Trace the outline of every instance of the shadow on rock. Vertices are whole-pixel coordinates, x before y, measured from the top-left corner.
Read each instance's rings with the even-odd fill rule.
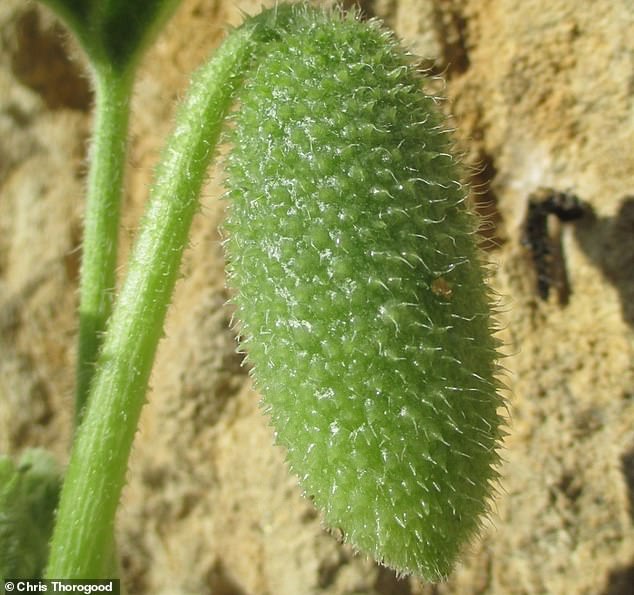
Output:
[[[602,595],[631,595],[634,582],[634,564],[629,566],[618,568],[609,573],[607,588]]]
[[[599,218],[592,210],[582,219],[575,224],[575,234],[579,244],[585,253],[601,271],[606,280],[610,282],[619,292],[623,316],[628,325],[634,328],[634,196],[625,196],[617,215],[613,217]]]

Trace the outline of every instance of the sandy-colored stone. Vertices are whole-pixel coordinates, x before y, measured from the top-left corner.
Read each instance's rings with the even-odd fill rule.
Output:
[[[367,0],[361,3],[366,14],[384,17],[417,53],[424,54],[423,65],[446,76],[444,109],[451,113],[482,211],[490,220],[487,249],[494,267],[491,283],[502,296],[499,317],[505,344],[510,420],[500,489],[493,516],[448,583],[434,587],[411,580],[398,581],[392,573],[354,554],[321,528],[319,518],[288,472],[236,349],[224,283],[219,227],[222,217],[220,173],[212,172],[194,228],[152,379],[152,388],[137,437],[118,521],[124,579],[131,594],[295,595],[300,594],[576,594],[627,595],[634,584],[634,154],[634,9],[631,0],[556,0]],[[14,453],[29,445],[48,446],[63,463],[70,441],[76,322],[75,315],[86,145],[90,122],[90,94],[79,53],[48,11],[20,0],[3,0],[0,10],[0,451]],[[241,11],[256,13],[259,1],[185,0],[144,60],[135,90],[121,255],[122,268],[143,207],[157,155],[168,131],[175,101],[183,94],[190,72],[219,44],[226,24],[238,25]],[[594,208],[595,219],[563,225],[562,243],[571,291],[568,304],[538,299],[530,257],[519,242],[528,195],[540,185],[572,190]]]

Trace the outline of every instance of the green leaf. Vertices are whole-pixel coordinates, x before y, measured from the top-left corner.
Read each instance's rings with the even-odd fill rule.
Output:
[[[18,466],[7,456],[0,456],[0,580],[7,578],[41,578],[45,567],[53,522],[61,485],[61,476],[53,457],[45,450],[33,449],[25,452]]]
[[[128,71],[135,62],[140,52],[148,43],[178,3],[179,0],[144,0],[140,1],[118,0],[40,0],[45,4],[51,7],[66,23],[74,32],[96,68],[103,67],[110,68],[121,73]]]

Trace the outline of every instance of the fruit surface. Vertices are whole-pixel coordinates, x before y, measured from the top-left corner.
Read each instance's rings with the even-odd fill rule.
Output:
[[[393,38],[375,23],[362,23],[353,17],[298,8],[292,31],[270,45],[249,78],[239,99],[228,166],[229,203],[227,257],[244,347],[279,441],[303,488],[323,512],[328,525],[341,529],[347,542],[397,570],[437,581],[449,573],[464,544],[475,535],[487,508],[496,473],[502,419],[497,410],[502,405],[495,379],[496,341],[492,336],[489,297],[475,234],[477,220],[467,207],[460,169],[450,152],[451,142],[433,100],[422,91],[422,78]]]

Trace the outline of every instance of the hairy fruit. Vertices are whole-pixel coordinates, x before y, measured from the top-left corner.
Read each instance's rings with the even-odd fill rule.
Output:
[[[497,357],[484,269],[475,236],[477,221],[466,205],[460,170],[450,151],[451,142],[432,98],[422,91],[422,79],[393,37],[373,22],[363,23],[353,17],[297,7],[291,31],[269,45],[240,93],[228,166],[229,206],[227,252],[242,339],[278,439],[303,488],[323,512],[328,525],[340,528],[348,542],[398,571],[436,580],[448,575],[463,545],[476,534],[491,495],[503,419],[497,412],[502,403],[494,377]]]

